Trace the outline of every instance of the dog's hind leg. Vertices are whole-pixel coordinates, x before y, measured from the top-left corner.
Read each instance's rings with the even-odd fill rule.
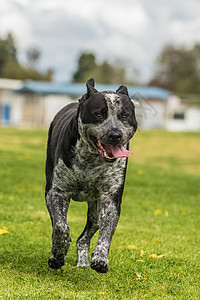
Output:
[[[88,252],[89,252],[90,244],[91,239],[96,232],[99,228],[98,221],[99,216],[98,209],[98,201],[90,201],[92,202],[88,202],[87,222],[84,230],[80,236],[77,241],[77,256],[78,260],[77,263],[77,267],[88,267],[89,265]]]
[[[48,262],[49,266],[54,269],[60,269],[64,265],[65,261],[65,255],[66,255],[70,245],[69,227],[67,223],[67,213],[70,201],[70,198],[66,197],[60,190],[54,188],[49,191],[46,197],[46,202],[48,210],[50,214],[51,219],[53,228],[52,241],[52,255]]]

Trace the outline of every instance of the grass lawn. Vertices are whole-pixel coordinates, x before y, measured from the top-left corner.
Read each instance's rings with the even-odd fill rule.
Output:
[[[47,262],[51,254],[51,226],[44,200],[44,187],[45,183],[44,172],[45,152],[47,132],[43,130],[21,130],[1,128],[0,133],[0,299],[151,299],[200,299],[199,278],[200,266],[200,133],[172,133],[161,131],[138,132],[131,144],[133,154],[129,160],[128,171],[120,220],[112,242],[109,256],[110,268],[108,274],[99,274],[89,268],[76,269],[76,240],[82,231],[86,221],[86,204],[71,202],[69,213],[69,222],[72,241],[65,265],[61,270],[54,271],[48,267]],[[91,247],[91,253],[94,248],[98,235],[94,236]]]

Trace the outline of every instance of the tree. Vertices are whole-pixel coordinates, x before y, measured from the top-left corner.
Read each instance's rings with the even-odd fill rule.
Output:
[[[5,39],[1,39],[0,37],[0,76],[3,69],[8,62],[11,61],[14,63],[18,62],[17,61],[17,50],[16,48],[14,39],[11,33],[8,33]]]
[[[155,75],[149,83],[149,85],[156,85],[174,92],[179,93],[200,93],[200,44],[196,43],[192,48],[180,47],[176,47],[172,45],[168,45],[164,47],[157,59],[156,63],[157,67]]]
[[[73,81],[76,82],[85,82],[90,73],[90,72],[94,72],[97,66],[96,61],[95,55],[93,53],[89,53],[83,52],[85,53],[81,53],[78,59],[78,64],[77,69],[74,74],[73,77]]]
[[[41,52],[38,48],[31,46],[33,47],[28,48],[26,52],[27,62],[28,60],[28,65],[32,67],[36,67],[35,66],[39,59],[41,54]]]
[[[106,60],[99,64],[96,62],[96,58],[94,54],[92,53],[82,52],[84,53],[81,53],[78,59],[77,65],[77,69],[73,75],[73,77],[72,81],[75,82],[83,82],[87,81],[89,77],[94,77],[98,83],[107,84],[112,84],[127,83],[125,67],[119,62],[111,63]]]
[[[4,78],[21,79],[30,79],[37,80],[48,81],[52,80],[53,72],[50,68],[47,72],[43,73],[39,72],[35,67],[35,65],[40,56],[40,51],[36,48],[32,47],[27,50],[27,54],[29,61],[29,66],[24,66],[19,63],[17,55],[17,48],[13,35],[9,32],[5,38],[0,38],[0,77]]]
[[[117,62],[113,63],[112,64],[105,60],[98,68],[99,69],[99,73],[96,74],[96,81],[104,84],[115,84],[126,83],[126,74],[125,69],[121,64]]]

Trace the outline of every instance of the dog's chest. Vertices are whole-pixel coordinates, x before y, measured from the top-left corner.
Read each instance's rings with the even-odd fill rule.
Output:
[[[75,149],[75,156],[73,160],[71,168],[68,168],[64,163],[62,159],[60,158],[54,170],[53,185],[61,190],[74,200],[77,201],[83,201],[94,200],[98,198],[103,193],[108,193],[115,194],[123,182],[126,163],[126,158],[117,159],[115,163],[108,163],[103,161],[102,158],[95,154],[88,152],[86,148],[81,148]]]

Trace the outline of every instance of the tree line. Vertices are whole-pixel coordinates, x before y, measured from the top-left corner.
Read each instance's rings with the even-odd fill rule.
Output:
[[[18,59],[18,53],[16,43],[12,34],[8,33],[4,38],[0,37],[0,78],[24,79],[30,79],[35,80],[48,81],[52,80],[53,76],[53,70],[50,69],[43,73],[37,70],[36,64],[39,59],[41,54],[39,50],[35,47],[30,47],[26,52],[27,62],[26,66],[21,64]]]
[[[156,69],[155,73],[149,83],[151,85],[158,86],[177,93],[189,93],[193,94],[196,93],[200,93],[200,43],[196,43],[191,47],[179,46],[169,45],[165,46],[157,58],[156,63]]]
[[[147,86],[155,86],[163,88],[176,93],[200,93],[200,43],[196,43],[192,48],[182,46],[166,45],[158,56],[155,63],[155,70],[149,82],[145,83]],[[73,76],[73,82],[85,82],[92,74],[97,80],[97,82],[105,83],[130,84],[138,83],[134,78],[131,81],[126,78],[126,68],[122,64],[118,66],[105,61],[101,64],[97,64],[93,53],[82,53],[78,59],[77,68]],[[139,84],[144,85],[144,83],[139,82]]]
[[[114,62],[116,63],[111,63],[106,60],[105,60],[101,63],[97,63],[97,61],[94,53],[86,52],[84,52],[80,54],[80,55],[77,62],[77,68],[73,75],[72,81],[75,82],[85,82],[87,81],[89,77],[94,77],[97,83],[98,82],[104,84],[112,84],[126,82],[126,71],[124,65],[119,61]]]
[[[158,86],[176,93],[200,93],[200,43],[196,43],[192,47],[180,46],[175,46],[171,44],[164,46],[157,58],[155,62],[155,70],[150,81],[145,83],[146,85],[153,86]],[[29,79],[50,81],[53,77],[53,70],[49,69],[44,73],[39,72],[37,68],[37,63],[40,58],[41,54],[40,50],[35,47],[30,47],[26,52],[27,63],[25,66],[19,63],[17,48],[13,35],[10,33],[4,38],[0,38],[0,78]],[[77,65],[71,80],[73,82],[84,82],[90,77],[94,77],[98,83],[109,84],[137,84],[144,85],[144,82],[138,81],[136,75],[131,79],[127,77],[126,66],[123,62],[119,61],[112,62],[105,60],[102,62],[97,62],[97,58],[93,52],[81,52],[77,60]]]

